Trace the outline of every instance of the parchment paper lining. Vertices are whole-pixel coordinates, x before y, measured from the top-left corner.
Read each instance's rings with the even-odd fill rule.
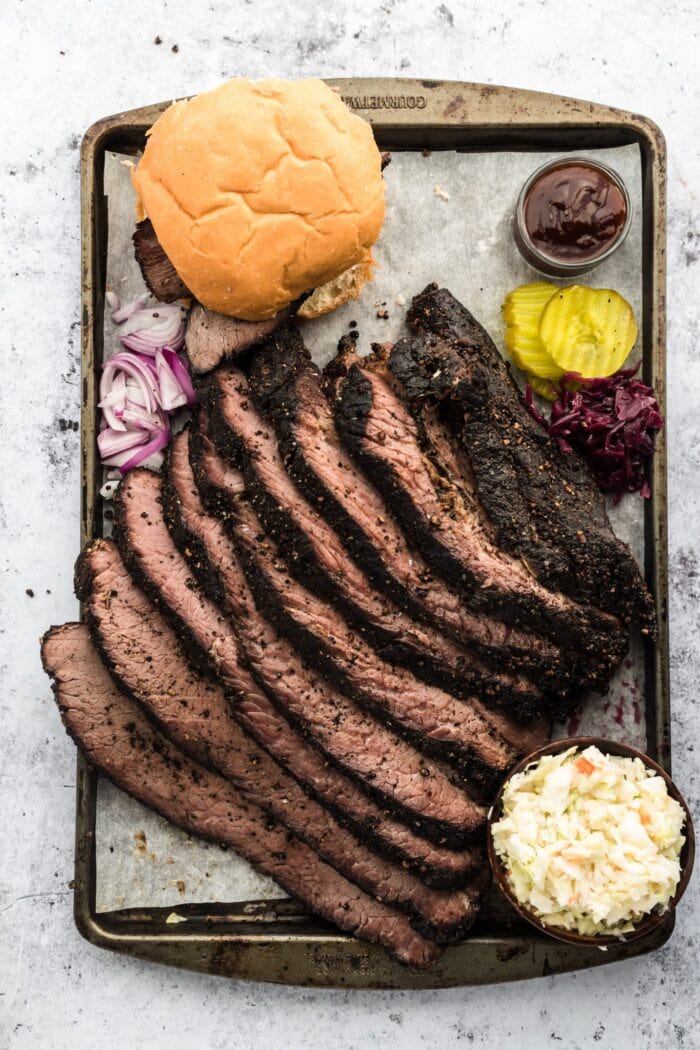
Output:
[[[533,169],[559,153],[461,153],[442,151],[425,156],[420,153],[396,153],[385,173],[388,206],[386,222],[375,253],[379,264],[374,282],[366,288],[360,300],[303,327],[305,340],[321,366],[334,355],[338,340],[353,319],[358,323],[360,351],[369,351],[370,342],[398,339],[406,310],[412,296],[433,280],[447,287],[472,310],[502,348],[503,327],[499,309],[505,293],[518,284],[539,278],[516,251],[511,230],[513,209],[521,185]],[[277,884],[258,875],[234,853],[191,839],[102,780],[99,787],[96,841],[98,912],[127,907],[169,906],[189,902],[235,902],[284,897]],[[636,640],[607,697],[591,696],[582,716],[557,729],[557,734],[592,733],[644,747],[644,668],[641,644]],[[587,151],[616,169],[627,184],[635,213],[627,241],[612,258],[579,282],[618,290],[641,316],[641,164],[638,146]],[[108,153],[105,164],[105,192],[108,198],[109,235],[106,284],[125,301],[145,290],[133,256],[131,241],[135,218],[134,198],[124,157]],[[609,512],[616,533],[631,545],[638,560],[643,561],[643,519],[641,498],[631,496]],[[105,320],[105,344],[108,354],[118,349],[117,333],[108,316]],[[636,360],[642,348],[638,345],[632,356]]]

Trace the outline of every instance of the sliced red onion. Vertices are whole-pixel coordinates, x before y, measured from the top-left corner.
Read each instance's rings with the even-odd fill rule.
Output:
[[[186,311],[177,304],[144,306],[147,296],[141,296],[122,307],[115,293],[109,291],[106,296],[115,324],[129,323],[127,332],[119,338],[126,349],[115,354],[104,365],[99,388],[103,427],[96,439],[103,464],[118,468],[120,475],[143,463],[157,470],[163,462],[162,450],[169,441],[171,432],[169,414],[183,407],[196,404],[196,396],[187,367],[177,352],[184,344]]]
[[[136,467],[155,453],[163,449],[167,444],[170,438],[170,428],[166,431],[161,431],[155,434],[151,441],[137,450],[133,456],[125,462],[120,464],[120,468],[123,474],[129,470]]]
[[[173,411],[186,405],[192,405],[196,403],[196,396],[186,367],[177,354],[168,347],[156,350],[155,359],[155,365],[160,390],[161,406],[165,411]]]
[[[121,306],[119,298],[114,292],[108,291],[106,297],[111,310],[111,319],[116,324],[121,324],[127,320],[143,308],[149,297],[146,292],[123,306]]]
[[[120,341],[128,349],[151,355],[159,348],[167,346],[176,351],[182,348],[184,341],[186,310],[177,304],[157,304],[156,306],[137,309],[130,317],[130,331],[120,336]]]

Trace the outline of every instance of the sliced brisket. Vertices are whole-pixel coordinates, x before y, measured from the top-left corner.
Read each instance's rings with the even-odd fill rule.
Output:
[[[258,410],[266,415],[275,428],[286,468],[297,486],[328,521],[345,543],[347,550],[375,586],[385,591],[400,607],[426,623],[433,624],[501,671],[505,664],[520,671],[530,666],[539,674],[552,648],[532,634],[470,611],[458,594],[433,572],[416,549],[410,549],[381,492],[359,470],[338,436],[330,405],[322,389],[321,378],[296,330],[284,329],[260,345],[248,372],[249,389]],[[473,687],[483,689],[494,677],[488,670]]]
[[[185,347],[189,361],[194,371],[198,373],[205,373],[210,371],[224,359],[236,357],[290,319],[298,306],[296,302],[267,321],[246,321],[216,313],[196,303],[192,308],[189,315],[185,339]]]
[[[379,800],[434,841],[457,846],[469,840],[483,825],[485,814],[459,786],[453,785],[439,768],[308,669],[287,642],[280,638],[255,608],[244,577],[221,523],[209,516],[197,540],[206,547],[209,562],[216,566],[225,590],[228,608],[236,617],[236,631],[221,609],[198,589],[190,567],[177,550],[164,522],[160,478],[146,469],[131,470],[119,487],[115,507],[115,534],[120,551],[135,579],[158,602],[163,602],[202,660],[216,667],[225,683],[230,669],[238,667],[239,643],[250,670],[280,710],[304,732],[315,746]]]
[[[415,620],[375,589],[359,566],[349,558],[342,539],[297,488],[284,467],[275,434],[251,402],[246,379],[237,368],[219,368],[198,390],[208,407],[210,435],[221,455],[242,471],[254,506],[265,526],[284,554],[293,575],[337,607],[345,617],[384,658],[407,667],[418,677],[461,695],[477,690],[486,677],[482,662],[432,626]],[[493,672],[493,692],[507,694],[510,686]],[[520,696],[525,696],[526,688],[519,689],[522,679],[517,679]]]
[[[378,857],[350,831],[340,825],[328,811],[312,799],[233,721],[223,688],[196,672],[188,663],[174,631],[153,604],[133,583],[114,545],[98,541],[84,550],[78,565],[79,595],[87,605],[93,641],[121,691],[141,704],[171,740],[190,757],[225,775],[248,799],[283,824],[348,879],[373,896],[413,914],[420,932],[441,942],[461,937],[476,916],[477,893],[446,893],[428,889],[403,867]],[[264,705],[264,696],[248,674],[247,694]]]
[[[457,487],[439,481],[421,444],[419,432],[406,406],[377,372],[353,365],[340,385],[335,405],[337,423],[344,439],[363,468],[381,487],[411,541],[419,547],[434,569],[463,591],[470,605],[519,626],[530,626],[565,646],[560,662],[563,675],[568,671],[579,684],[605,689],[627,648],[626,633],[618,620],[593,608],[579,606],[563,594],[548,591],[532,577],[521,562],[492,545],[477,516],[463,500]]]
[[[606,513],[605,500],[583,460],[575,454],[563,454],[530,415],[505,362],[482,326],[448,291],[432,285],[415,298],[407,320],[415,335],[398,343],[389,364],[415,402],[436,404],[466,453],[479,500],[503,549],[525,560],[542,584],[654,631],[654,604],[629,547],[614,535]]]
[[[334,660],[313,658],[312,665],[330,683],[329,671],[343,694],[359,699],[362,709],[369,709],[414,743],[420,751],[444,760],[479,787],[492,788],[518,756],[473,704],[469,709],[454,698],[413,678],[406,672],[400,680],[370,649],[363,655],[355,649],[354,657],[363,667],[355,669],[346,657],[340,667]],[[219,519],[205,512],[189,464],[188,429],[175,438],[169,451],[165,505],[167,522],[182,551],[187,555],[207,592],[211,567],[217,572],[228,610],[238,626],[238,634],[247,653],[252,643],[269,651],[278,646],[289,662],[294,657],[298,675],[304,669],[301,661],[315,647],[333,646],[332,634],[345,628],[342,619],[328,603],[315,599],[297,583],[297,608],[286,617],[295,648],[277,635],[263,605],[252,608],[251,591],[235,547]],[[244,521],[259,534],[262,527],[252,511]],[[253,561],[248,536],[242,543],[249,562]],[[257,635],[248,625],[257,618],[260,622]],[[305,610],[301,605],[306,594],[311,604]],[[362,674],[369,676],[369,682],[363,686]],[[248,505],[244,503],[240,509],[243,516]],[[352,632],[345,631],[346,642]]]
[[[70,624],[50,630],[42,642],[42,657],[46,671],[53,679],[56,699],[65,727],[93,764],[129,794],[187,832],[229,846],[261,872],[269,876],[312,911],[347,932],[382,945],[400,961],[416,966],[428,965],[439,957],[440,950],[411,929],[408,918],[369,896],[328,865],[284,827],[272,826],[266,813],[246,800],[227,780],[189,759],[152,725],[138,705],[118,690],[91,644],[87,626]]]
[[[292,578],[273,541],[266,536],[261,523],[249,501],[243,497],[229,504],[228,519],[234,541],[258,608],[265,618],[292,642],[296,651],[332,684],[408,736],[424,752],[446,760],[468,778],[492,785],[519,756],[549,739],[541,724],[535,734],[504,718],[492,715],[476,698],[458,700],[434,686],[421,682],[405,669],[398,669],[382,660],[345,621],[339,611]],[[205,520],[189,462],[189,429],[176,436],[169,450],[167,480],[179,514],[188,531],[196,533]],[[504,725],[511,736],[511,741],[502,735]]]
[[[136,260],[140,267],[144,281],[155,298],[162,302],[173,302],[191,294],[182,281],[160,244],[150,220],[146,219],[138,224],[132,238]]]

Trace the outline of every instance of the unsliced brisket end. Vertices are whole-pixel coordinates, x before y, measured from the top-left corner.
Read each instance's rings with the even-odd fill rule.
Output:
[[[295,652],[256,611],[243,575],[220,522],[210,516],[198,536],[207,549],[208,560],[217,566],[226,592],[228,609],[236,618],[237,638],[232,625],[221,609],[198,589],[194,573],[196,566],[190,566],[175,547],[163,518],[161,479],[146,469],[132,470],[119,486],[115,508],[115,534],[121,553],[135,578],[154,599],[165,602],[178,627],[183,627],[226,684],[230,668],[238,665],[239,643],[249,669],[279,709],[303,731],[314,745],[386,806],[434,841],[456,846],[466,843],[483,825],[485,812],[429,760],[306,668]],[[178,540],[188,547],[186,532]]]
[[[525,560],[542,583],[620,617],[625,622],[635,622],[652,634],[655,626],[654,603],[629,547],[614,535],[607,516],[605,501],[584,461],[576,454],[564,454],[531,416],[507,366],[483,327],[448,291],[432,285],[415,297],[407,319],[414,336],[397,344],[389,363],[412,399],[439,402],[440,412],[463,444],[479,498],[502,548]]]
[[[297,331],[284,329],[260,345],[248,371],[249,390],[259,411],[265,414],[276,430],[286,469],[298,487],[342,539],[347,550],[375,586],[384,591],[407,613],[435,626],[500,671],[506,665],[521,670],[531,665],[538,673],[543,669],[533,663],[535,653],[552,649],[526,632],[468,610],[460,596],[435,575],[418,551],[409,547],[384,498],[377,478],[377,488],[362,474],[342,443],[318,372]],[[479,681],[475,673],[474,689],[493,691],[494,674],[482,667]],[[533,704],[533,684],[525,687]],[[510,687],[517,692],[519,685],[513,682]]]
[[[56,699],[65,727],[93,764],[129,794],[187,832],[229,846],[261,872],[269,876],[313,912],[347,932],[382,945],[401,962],[416,966],[428,965],[439,957],[440,949],[417,933],[410,925],[407,917],[370,897],[328,865],[284,827],[270,826],[268,814],[248,801],[225,779],[189,759],[152,725],[138,705],[118,690],[92,645],[86,625],[70,624],[51,630],[42,641],[42,657],[46,671],[52,677]]]
[[[141,270],[144,281],[151,292],[159,301],[168,303],[191,295],[161,246],[151,222],[146,219],[138,223],[132,238],[135,256]]]
[[[374,588],[364,572],[348,556],[341,538],[295,486],[284,466],[273,430],[251,403],[246,379],[240,371],[230,367],[218,370],[204,383],[197,384],[200,395],[207,407],[209,436],[224,459],[242,471],[250,497],[266,528],[284,553],[291,572],[310,588],[337,607],[344,616],[385,659],[401,664],[425,681],[442,686],[457,695],[469,694],[477,688],[478,677],[484,680],[481,662],[431,625],[419,623]],[[495,694],[500,688],[496,674]]]
[[[434,478],[420,443],[418,431],[405,405],[377,373],[354,366],[340,385],[335,407],[338,425],[346,443],[370,477],[382,485],[388,501],[410,538],[420,548],[435,570],[464,592],[470,604],[521,626],[528,626],[562,643],[561,671],[578,684],[606,688],[627,647],[627,635],[618,620],[590,607],[581,607],[562,594],[548,591],[527,572],[523,564],[493,546],[455,488],[445,490]]]
[[[228,525],[258,609],[294,646],[304,659],[339,689],[382,718],[388,719],[401,731],[407,731],[421,749],[449,761],[469,779],[476,775],[478,783],[495,781],[515,758],[548,740],[546,721],[533,731],[507,719],[492,719],[490,712],[475,698],[458,700],[438,688],[422,682],[406,670],[389,665],[376,654],[348,624],[332,605],[315,595],[292,577],[274,542],[268,537],[250,502],[243,498],[229,502]],[[184,431],[174,439],[168,461],[169,486],[177,493],[182,507],[190,502],[191,468],[178,462],[188,454],[189,431]]]
[[[209,372],[225,359],[235,358],[290,320],[298,305],[294,303],[270,319],[262,321],[247,321],[217,313],[196,303],[190,311],[185,338],[185,349],[193,370],[198,373]]]
[[[464,935],[476,916],[478,892],[445,893],[428,889],[400,865],[381,859],[314,800],[233,721],[224,691],[217,683],[198,674],[185,659],[176,634],[152,603],[133,583],[114,545],[98,541],[84,551],[80,559],[81,594],[88,607],[92,639],[121,691],[141,704],[171,740],[190,757],[218,770],[250,800],[281,822],[338,871],[373,896],[413,914],[419,931],[441,943]],[[264,698],[251,676],[247,694],[259,702]]]

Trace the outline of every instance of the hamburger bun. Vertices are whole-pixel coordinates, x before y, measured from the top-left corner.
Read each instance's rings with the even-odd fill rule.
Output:
[[[349,111],[338,95],[320,80],[287,81],[234,79],[215,89],[169,107],[151,129],[143,156],[132,175],[140,206],[152,223],[159,241],[187,288],[208,309],[247,320],[266,320],[311,289],[331,284],[350,269],[344,288],[324,297],[336,305],[356,295],[371,272],[371,248],[379,234],[384,216],[384,190],[380,156],[369,124]]]

